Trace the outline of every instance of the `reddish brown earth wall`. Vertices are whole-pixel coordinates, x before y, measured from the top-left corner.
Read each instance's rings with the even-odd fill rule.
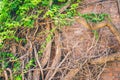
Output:
[[[104,71],[101,75],[101,79],[99,80],[120,80],[120,61],[115,61],[113,62],[109,62],[104,70]]]
[[[99,3],[84,7],[81,11],[80,9],[78,10],[82,13],[92,13],[90,12],[97,13],[106,13],[110,15],[114,24],[115,24],[118,29],[120,29],[120,16],[118,12],[118,8],[117,3],[116,1],[118,0],[104,0],[103,2]],[[107,63],[107,64],[102,74],[101,75],[100,80],[120,80],[120,61],[113,61],[115,62],[111,62]],[[95,1],[100,1],[98,0],[84,0],[87,4]]]

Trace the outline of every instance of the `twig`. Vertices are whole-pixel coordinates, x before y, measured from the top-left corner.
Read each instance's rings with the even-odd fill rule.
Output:
[[[108,61],[107,62],[107,58],[104,62],[105,63],[103,67],[101,72],[98,74],[97,79],[98,80],[100,79],[100,77],[104,70],[106,66]],[[109,54],[108,56],[108,52],[106,57],[108,58]]]
[[[70,54],[71,52],[72,51],[68,52],[66,56],[65,57],[61,62],[56,68],[54,72],[50,78],[48,79],[51,80],[53,78],[57,71],[59,67],[60,67]]]
[[[115,53],[108,56],[96,58],[97,59],[93,59],[89,62],[92,64],[102,64],[106,62],[104,61],[108,62],[116,60],[120,60],[120,53],[118,52],[119,53]]]
[[[36,23],[36,29],[33,35],[34,36],[36,36],[36,34],[39,28],[37,19],[36,21],[37,25]]]
[[[42,80],[44,80],[44,76],[42,68],[38,58],[37,50],[36,49],[34,45],[34,50],[35,58],[37,62],[41,72],[42,78]]]
[[[28,48],[28,44],[30,47],[27,51],[26,54],[25,54],[18,59],[23,60],[23,58],[30,55],[30,52],[32,52],[32,46],[33,48],[32,43],[28,38],[28,33],[26,36],[26,39],[28,43],[26,44],[25,48]]]
[[[106,66],[106,62],[104,66],[98,75],[97,78],[97,80],[99,80],[101,75],[103,72]]]
[[[4,72],[5,80],[8,80],[8,76],[6,70],[4,70]]]
[[[45,71],[50,70],[55,70],[57,68],[48,67],[41,70]],[[38,71],[42,71],[39,69],[33,69],[35,68],[29,70],[25,72],[23,73],[25,73],[36,70]],[[68,70],[72,70],[70,68],[66,67],[61,67],[63,68],[59,68],[58,70],[67,69]]]
[[[86,59],[80,66],[79,68],[74,69],[70,70],[66,76],[65,76],[63,80],[73,80],[73,78],[80,70],[85,64],[86,62],[87,64],[88,59]]]
[[[12,73],[11,69],[9,68],[5,69],[8,71],[9,71],[10,75],[10,79],[13,80]]]
[[[49,79],[50,80],[52,79],[58,70],[58,69],[64,62],[67,58],[72,52],[73,51],[69,51],[66,55],[65,57],[59,64],[56,68],[52,75]],[[79,44],[77,42],[73,47],[73,48]]]

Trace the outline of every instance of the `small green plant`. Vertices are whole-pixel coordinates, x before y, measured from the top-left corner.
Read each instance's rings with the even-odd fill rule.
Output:
[[[91,13],[87,14],[80,14],[78,15],[84,18],[89,22],[97,23],[102,21],[106,19],[104,18],[109,15],[107,14],[100,14]],[[96,39],[100,38],[99,37],[99,32],[98,34],[97,30],[92,30],[93,33]]]
[[[84,18],[88,21],[93,22],[95,23],[100,22],[104,20],[107,15],[108,17],[108,14],[103,14],[105,13],[100,14],[90,13],[86,14],[80,14],[78,15]]]
[[[14,80],[22,80],[22,75],[20,73],[19,75],[15,75]]]
[[[35,66],[35,59],[30,59],[28,63],[27,63],[25,67],[25,71],[29,70],[30,68]]]

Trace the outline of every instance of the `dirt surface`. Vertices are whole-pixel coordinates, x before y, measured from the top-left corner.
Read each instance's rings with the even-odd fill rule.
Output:
[[[62,37],[62,41],[63,45],[62,46],[63,52],[69,51],[72,50],[72,53],[70,57],[69,56],[70,61],[69,62],[70,64],[67,64],[65,63],[66,66],[68,66],[70,67],[69,68],[74,68],[78,67],[76,61],[79,61],[83,58],[81,57],[91,58],[95,58],[112,54],[119,52],[120,52],[120,46],[114,35],[113,35],[107,27],[102,28],[96,31],[99,33],[99,37],[97,40],[96,38],[92,31],[87,29],[82,25],[76,22],[73,22],[75,23],[71,26],[68,26],[63,28],[63,32],[61,33]],[[95,3],[93,2],[100,1],[98,0],[84,0],[84,4],[87,4],[94,3],[95,4],[88,5],[83,8],[78,9],[79,12],[82,13],[105,13],[110,15],[112,21],[116,27],[120,30],[120,16],[118,12],[117,0],[104,0],[103,2]],[[86,71],[90,69],[86,69],[85,74],[84,71],[79,73],[76,77],[75,80],[88,80],[86,79],[93,80],[99,80],[94,78],[93,79],[90,75],[94,75],[91,70],[91,74],[89,72]],[[79,76],[82,75],[86,75],[88,72],[88,77],[87,75],[85,79]],[[92,69],[95,70],[99,72],[99,70],[95,68]],[[103,78],[102,80],[107,80]],[[69,66],[71,65],[72,65],[71,67]],[[74,67],[73,65],[74,63]]]
[[[77,57],[79,58],[78,54],[79,55],[84,55],[88,53],[89,54],[95,53],[95,55],[97,50],[98,54],[102,52],[105,52],[105,50],[109,50],[115,52],[119,51],[118,48],[119,50],[119,45],[117,40],[115,39],[114,35],[110,32],[108,28],[105,28],[107,27],[98,30],[99,34],[99,38],[100,39],[96,40],[94,35],[93,32],[87,29],[82,25],[76,22],[72,25],[74,26],[69,26],[64,28],[64,31],[62,35],[64,36],[64,37],[63,41],[65,45],[68,49],[78,43],[78,45],[73,49],[75,49],[74,56],[76,55],[76,59]],[[79,9],[79,12],[82,13],[106,13],[110,15],[113,23],[114,23],[119,30],[120,26],[119,28],[120,22],[120,20],[118,12],[118,9],[116,1],[112,0],[106,0],[108,1],[101,2],[88,6],[84,7],[86,8]],[[85,0],[86,4],[91,3],[95,1],[100,1],[98,0]],[[90,52],[86,51],[89,50]],[[90,51],[89,49],[90,47]],[[112,53],[111,51],[110,53]]]

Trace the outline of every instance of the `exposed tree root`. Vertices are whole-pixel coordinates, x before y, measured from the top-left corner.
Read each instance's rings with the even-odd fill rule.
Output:
[[[95,59],[91,59],[90,63],[93,64],[104,64],[106,62],[116,61],[116,60],[120,61],[120,53],[118,52],[119,53],[115,53],[107,56],[101,57]]]
[[[108,27],[110,31],[114,34],[119,43],[120,43],[120,33],[116,27],[108,17],[107,16],[105,20],[101,22],[96,24],[92,23],[88,23],[85,19],[81,18],[76,18],[77,23],[78,22],[87,28],[91,30],[96,30],[104,27]]]
[[[46,45],[45,52],[44,52],[41,60],[41,64],[42,68],[44,68],[46,64],[47,64],[50,59],[51,50],[52,42],[51,41]]]

